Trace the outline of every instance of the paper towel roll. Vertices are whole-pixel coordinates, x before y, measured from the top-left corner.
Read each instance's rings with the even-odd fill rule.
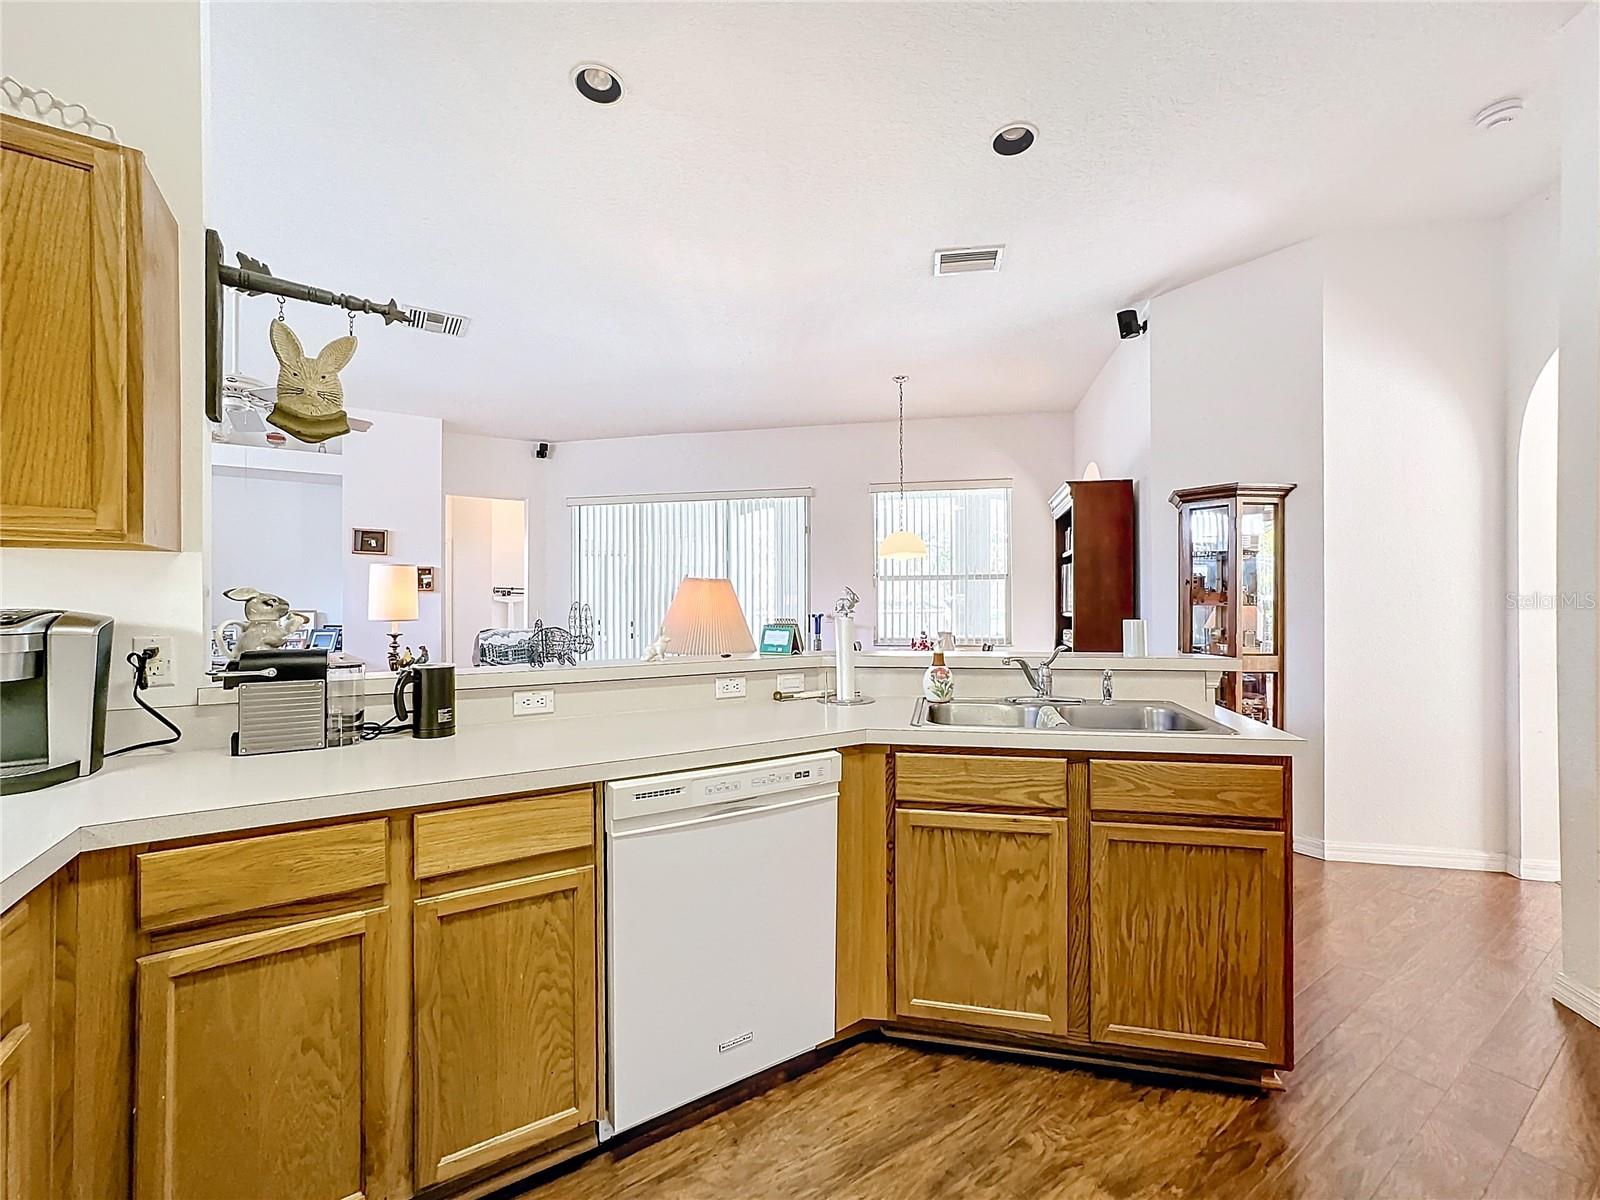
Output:
[[[1147,653],[1147,633],[1146,622],[1142,619],[1124,619],[1122,623],[1123,656],[1128,657],[1145,657]]]

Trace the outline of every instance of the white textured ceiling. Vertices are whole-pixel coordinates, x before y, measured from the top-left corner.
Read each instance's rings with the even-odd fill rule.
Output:
[[[1574,4],[476,4],[223,3],[210,6],[209,218],[226,242],[305,282],[469,314],[474,326],[462,341],[363,322],[361,348],[344,379],[351,404],[433,415],[481,433],[555,439],[880,419],[894,415],[893,373],[909,373],[908,416],[1056,410],[1073,406],[1115,342],[1115,308],[1329,228],[1414,219],[1497,216],[1551,180],[1557,171],[1556,32]],[[934,279],[933,249],[996,242],[1008,247],[1000,274]],[[628,90],[607,108],[578,97],[568,73],[589,59],[615,67]],[[1476,109],[1509,93],[1528,99],[1523,120],[1489,134],[1471,127]],[[271,378],[263,300],[247,309],[244,367]],[[1038,126],[1039,143],[1016,159],[988,149],[996,128],[1020,119]],[[338,313],[295,306],[290,321],[316,346],[344,330]]]

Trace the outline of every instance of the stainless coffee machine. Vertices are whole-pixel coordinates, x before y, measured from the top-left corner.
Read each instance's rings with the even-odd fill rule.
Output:
[[[0,609],[0,795],[30,791],[95,772],[102,766],[113,626],[110,616],[60,610]]]

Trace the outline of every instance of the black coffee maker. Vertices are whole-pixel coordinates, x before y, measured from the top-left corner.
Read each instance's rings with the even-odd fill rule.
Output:
[[[452,736],[455,731],[455,667],[448,663],[419,663],[402,668],[397,675],[393,696],[396,724],[410,723],[413,737],[427,739]],[[408,690],[410,694],[410,707],[406,706]]]

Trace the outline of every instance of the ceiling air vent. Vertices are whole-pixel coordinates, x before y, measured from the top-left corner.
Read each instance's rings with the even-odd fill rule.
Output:
[[[470,328],[471,319],[465,316],[420,308],[407,305],[406,309],[411,327],[422,331],[456,337],[464,337]]]
[[[934,252],[933,273],[937,276],[981,272],[999,271],[1003,246],[991,246],[941,250]]]

